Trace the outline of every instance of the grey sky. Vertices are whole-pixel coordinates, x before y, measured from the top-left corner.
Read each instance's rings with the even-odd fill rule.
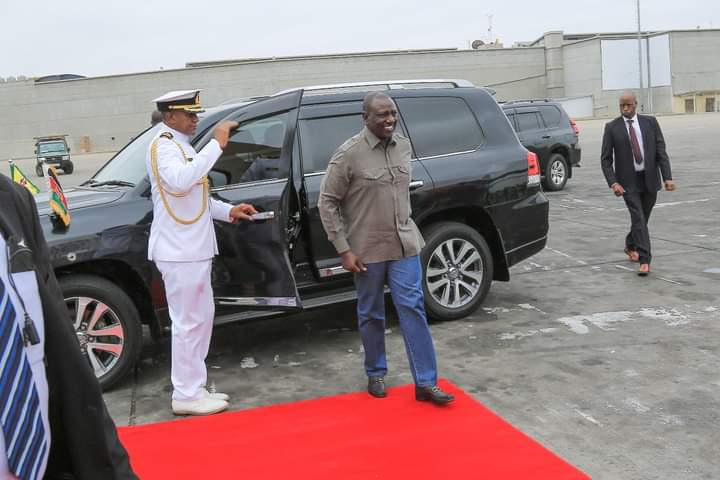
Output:
[[[92,76],[184,67],[186,62],[222,59],[405,49],[452,47],[467,48],[470,39],[488,40],[488,13],[493,15],[493,32],[507,47],[516,41],[532,40],[551,30],[562,30],[567,33],[636,31],[635,0],[509,0],[494,2],[451,0],[430,3],[419,0],[371,0],[351,2],[324,0],[297,1],[283,0],[210,0],[195,3],[163,0],[128,0],[121,2],[90,0],[0,0],[0,76],[39,76],[48,74],[73,73]],[[696,28],[720,28],[720,0],[641,0],[642,28],[650,30]]]

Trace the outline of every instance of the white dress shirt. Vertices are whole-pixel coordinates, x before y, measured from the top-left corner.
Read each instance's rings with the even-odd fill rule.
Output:
[[[182,224],[173,219],[163,204],[152,169],[149,149],[147,153],[146,164],[150,180],[154,212],[150,233],[148,248],[148,259],[163,261],[198,261],[211,259],[218,252],[213,222],[213,218],[231,223],[230,212],[233,205],[210,198],[208,205],[203,206],[203,185],[198,183],[206,176],[222,153],[220,146],[216,140],[211,140],[198,154],[190,144],[188,136],[162,124],[154,138],[166,132],[172,133],[172,139],[160,138],[158,142],[157,155],[157,162],[160,179],[166,192],[165,197],[174,214],[184,220],[192,220],[204,208],[204,212],[195,223],[188,225]],[[174,196],[167,192],[182,193],[184,196]],[[183,154],[177,144],[181,146],[187,158]]]
[[[50,443],[48,412],[48,387],[44,363],[44,318],[34,270],[12,274],[15,287],[14,289],[8,277],[8,270],[6,240],[0,232],[0,275],[9,293],[11,301],[16,313],[16,321],[23,319],[25,313],[19,300],[17,294],[21,295],[28,314],[34,323],[40,340],[39,344],[26,346],[25,350],[28,358],[38,393],[42,420]],[[17,478],[8,471],[6,448],[4,437],[0,432],[0,479],[4,480]],[[40,468],[38,478],[42,478],[47,466],[47,455],[44,462]],[[51,444],[48,443],[48,451]]]
[[[637,113],[630,119],[623,117],[623,120],[629,137],[630,133],[629,129],[630,127],[628,120],[633,120],[632,128],[634,128],[643,161],[640,163],[633,161],[633,164],[636,172],[640,172],[645,170],[645,166],[644,157],[645,159],[644,145],[642,133],[639,123]]]

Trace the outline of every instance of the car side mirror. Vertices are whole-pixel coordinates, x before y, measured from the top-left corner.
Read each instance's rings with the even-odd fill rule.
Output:
[[[37,149],[34,149],[34,154],[37,155]]]
[[[67,151],[68,153],[72,150],[71,149],[70,147],[67,147]]]
[[[209,183],[211,188],[224,186],[228,184],[230,179],[230,175],[225,172],[215,170],[211,170],[208,174]]]

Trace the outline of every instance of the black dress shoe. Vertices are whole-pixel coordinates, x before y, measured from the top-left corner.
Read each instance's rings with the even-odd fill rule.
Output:
[[[386,389],[384,381],[384,377],[380,376],[376,376],[374,377],[368,377],[368,393],[373,396],[377,398],[383,398],[387,396]]]
[[[416,400],[421,401],[429,401],[436,405],[445,405],[453,401],[454,397],[451,395],[442,391],[438,386],[426,387],[420,387],[416,386],[415,391]]]

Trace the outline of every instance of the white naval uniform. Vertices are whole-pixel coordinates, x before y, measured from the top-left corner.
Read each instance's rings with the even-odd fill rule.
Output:
[[[188,401],[203,398],[207,376],[205,360],[208,353],[214,317],[214,303],[210,277],[213,257],[218,251],[213,223],[213,219],[231,222],[230,211],[233,205],[212,199],[203,207],[203,187],[200,183],[223,152],[217,141],[213,139],[198,153],[190,145],[188,136],[163,124],[158,131],[157,163],[158,171],[169,207],[179,219],[190,220],[197,216],[202,207],[206,210],[196,222],[188,225],[179,223],[170,216],[161,199],[150,159],[150,148],[147,153],[146,164],[151,184],[154,216],[151,227],[148,248],[148,258],[155,262],[163,278],[172,326],[172,345],[171,378],[173,386],[173,400]],[[172,140],[159,136],[165,132],[172,134]],[[181,193],[185,196],[174,196],[167,192]],[[177,143],[181,146],[189,160],[185,158]]]
[[[6,251],[6,240],[0,232],[0,275],[9,293],[11,301],[16,313],[16,321],[23,319],[23,308],[16,294],[21,295],[28,314],[34,323],[40,342],[34,345],[26,345],[26,352],[39,398],[41,416],[46,432],[50,432],[48,413],[48,387],[44,361],[44,319],[35,272],[30,271],[13,274],[15,289],[9,280]],[[8,471],[6,447],[3,435],[0,431],[0,480],[12,480],[17,478]],[[39,479],[43,477],[47,464],[47,454],[38,472],[37,478]],[[50,443],[50,434],[47,439]],[[48,452],[50,447],[48,442]]]

